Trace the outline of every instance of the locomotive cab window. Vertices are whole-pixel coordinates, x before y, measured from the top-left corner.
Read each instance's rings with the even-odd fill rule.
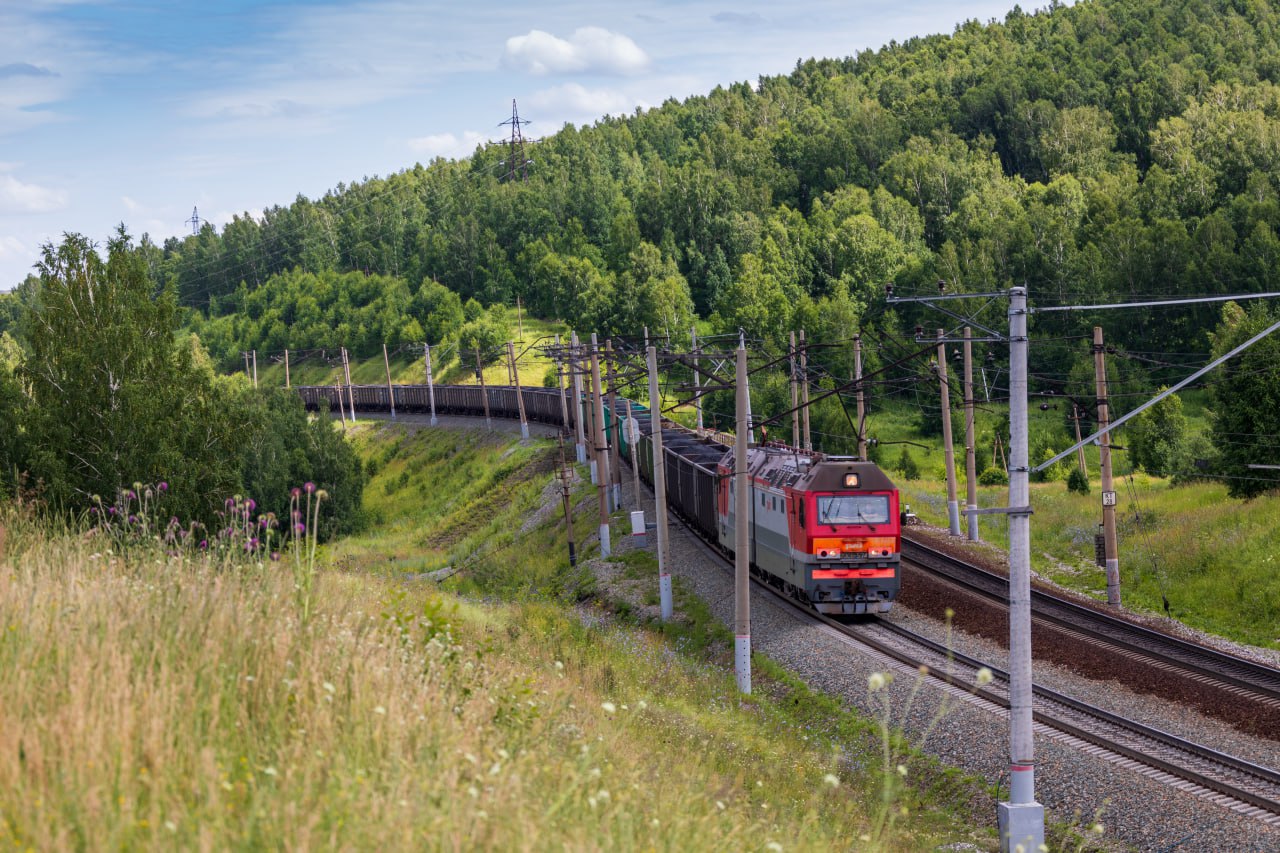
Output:
[[[889,522],[889,497],[884,495],[843,495],[839,496],[818,496],[817,502],[818,523],[826,525],[859,524],[883,524]]]

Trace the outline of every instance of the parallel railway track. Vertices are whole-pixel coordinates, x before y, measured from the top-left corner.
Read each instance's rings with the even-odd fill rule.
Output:
[[[1048,626],[1080,642],[1103,647],[1109,652],[1167,672],[1173,676],[1198,681],[1262,706],[1280,709],[1280,670],[1234,656],[1144,627],[1037,589],[1032,590],[1033,621]],[[1007,578],[903,537],[903,558],[919,568],[943,579],[948,583],[993,603],[1003,604],[1007,599]]]

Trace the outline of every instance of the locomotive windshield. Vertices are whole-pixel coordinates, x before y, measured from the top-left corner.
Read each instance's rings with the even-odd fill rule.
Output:
[[[842,495],[840,496],[817,496],[817,518],[819,524],[841,525],[848,524],[888,524],[890,511],[888,495]]]

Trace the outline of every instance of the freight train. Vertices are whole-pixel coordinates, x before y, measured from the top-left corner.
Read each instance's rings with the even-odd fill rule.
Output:
[[[899,591],[901,539],[900,495],[889,478],[873,463],[803,451],[773,442],[748,450],[750,501],[750,569],[755,576],[823,613],[841,616],[888,612]],[[709,542],[732,557],[737,520],[732,448],[713,438],[667,422],[662,429],[668,506]],[[354,407],[357,412],[390,412],[405,413],[434,412],[438,415],[484,415],[507,419],[519,418],[519,401],[515,387],[356,385],[347,390],[342,386],[298,386],[296,390],[310,410]],[[521,388],[526,420],[573,428],[578,407],[553,388]],[[650,417],[638,417],[641,435],[636,448],[642,477],[652,485],[653,462]],[[620,443],[623,459],[631,453],[618,420],[606,406],[605,418],[609,434]],[[647,411],[633,402],[632,409],[638,413]]]

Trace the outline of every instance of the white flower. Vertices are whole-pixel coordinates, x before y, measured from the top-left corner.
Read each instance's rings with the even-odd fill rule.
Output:
[[[823,781],[826,784],[834,788],[839,786],[839,780],[836,775],[829,773],[824,776]]]
[[[905,765],[899,764],[897,767],[897,771],[900,776],[905,777],[908,775],[908,769]]]
[[[384,715],[387,713],[385,707],[381,706],[377,706],[373,709],[375,714]]]
[[[977,671],[975,679],[978,686],[984,686],[992,682],[993,678],[993,673],[988,667],[982,667]]]
[[[611,800],[611,796],[608,790],[603,789],[596,793],[596,796],[599,800],[607,802]]]
[[[334,693],[336,689],[332,683],[325,681],[322,686],[325,691],[330,694]]]
[[[717,800],[715,804],[718,810],[725,810],[726,806],[722,801]]]
[[[272,766],[268,766],[262,770],[262,773],[268,776],[274,777],[278,776],[278,771]]]
[[[602,709],[607,713],[611,714],[615,713],[617,709],[615,705],[611,701],[606,701],[601,704]]]
[[[879,672],[873,672],[868,678],[868,686],[871,691],[877,691],[883,688],[887,682],[884,674]]]
[[[501,763],[495,762],[491,767],[489,771],[489,775],[494,776],[499,775],[501,771],[502,767]]]
[[[557,660],[554,664],[556,671],[560,671],[564,670],[564,665],[561,661]]]
[[[647,707],[647,703],[643,700],[639,700],[637,705],[640,710],[645,710]]]
[[[765,845],[765,849],[774,853],[782,853],[784,848],[779,842],[771,841]]]
[[[469,786],[467,789],[467,794],[473,798],[478,798],[479,794],[479,790],[474,786]]]

